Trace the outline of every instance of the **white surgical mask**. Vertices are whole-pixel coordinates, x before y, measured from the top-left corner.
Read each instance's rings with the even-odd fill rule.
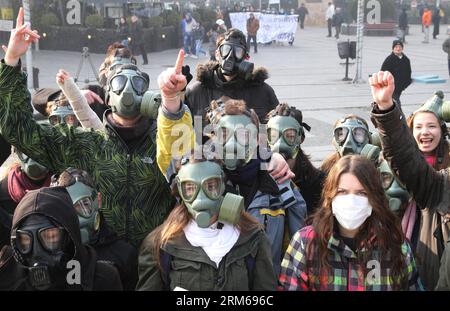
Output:
[[[364,222],[372,213],[372,208],[369,203],[367,197],[358,195],[350,194],[345,195],[339,195],[334,198],[332,202],[332,210],[333,214],[336,218],[342,227],[348,230],[354,230],[360,227]]]

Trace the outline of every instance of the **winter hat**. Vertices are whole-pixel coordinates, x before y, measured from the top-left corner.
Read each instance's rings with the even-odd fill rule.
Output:
[[[394,40],[392,46],[392,50],[395,46],[400,45],[401,45],[402,49],[404,47],[403,42],[400,40]]]

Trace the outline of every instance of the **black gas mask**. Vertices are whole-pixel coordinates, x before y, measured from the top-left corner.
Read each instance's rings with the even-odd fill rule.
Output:
[[[253,71],[254,64],[245,60],[247,56],[247,49],[245,45],[243,45],[237,40],[231,39],[225,39],[218,49],[219,49],[220,58],[219,60],[222,71],[224,75],[230,76],[237,75],[241,77],[246,80],[249,79]]]
[[[69,235],[65,228],[56,223],[55,221],[45,216],[37,214],[32,214],[25,219],[12,233],[11,240],[18,261],[28,268],[28,276],[31,286],[38,290],[45,290],[53,288],[57,288],[65,282],[66,264],[74,255],[74,248]]]

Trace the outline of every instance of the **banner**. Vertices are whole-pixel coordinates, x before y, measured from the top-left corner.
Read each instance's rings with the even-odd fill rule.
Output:
[[[283,15],[265,14],[254,12],[254,16],[259,19],[260,27],[257,33],[257,43],[268,43],[273,41],[284,42],[289,42],[293,40],[297,29],[298,15]],[[246,35],[247,35],[246,27],[250,12],[240,12],[238,13],[230,13],[230,19],[233,27],[239,29]]]

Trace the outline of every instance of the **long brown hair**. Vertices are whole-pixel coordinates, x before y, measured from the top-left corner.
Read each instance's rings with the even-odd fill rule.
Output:
[[[320,168],[320,170],[326,174],[328,174],[331,169],[337,161],[341,158],[340,154],[337,150],[336,152],[327,157],[323,162]],[[337,128],[340,124],[344,123],[347,119],[353,120],[357,120],[361,121],[366,127],[369,131],[369,127],[366,120],[361,117],[358,116],[353,114],[348,114],[345,118],[337,120],[335,123],[333,130]],[[369,134],[369,143],[371,143],[371,137]]]
[[[439,170],[447,168],[450,166],[450,150],[448,141],[446,139],[446,135],[448,135],[448,130],[446,126],[445,122],[436,117],[440,126],[441,132],[441,138],[439,143],[436,149],[435,148],[437,158],[436,163],[434,167],[435,170]],[[416,115],[420,113],[430,113],[434,115],[434,113],[429,111],[420,111],[410,115],[407,120],[407,124],[413,134],[414,126],[414,120]]]
[[[155,229],[148,238],[153,239],[154,243],[153,251],[159,268],[162,269],[160,258],[160,249],[172,239],[183,234],[183,230],[192,218],[185,205],[181,203],[174,208],[163,223],[163,224]],[[251,231],[257,228],[262,228],[258,221],[249,214],[243,211],[241,214],[240,220],[236,227],[243,233]],[[197,163],[207,161],[204,159],[196,159],[193,153],[189,159],[189,163]],[[180,198],[175,182],[172,186],[172,194],[177,197]],[[181,160],[177,162],[176,167],[177,173],[180,169],[181,165]]]
[[[313,227],[315,235],[307,247],[308,254],[317,254],[318,258],[318,267],[310,267],[316,269],[317,275],[321,276],[320,282],[328,282],[322,276],[327,276],[331,267],[328,261],[330,253],[328,246],[329,238],[338,230],[336,222],[332,212],[332,201],[337,194],[340,179],[343,174],[349,173],[355,176],[362,185],[367,193],[369,203],[372,207],[372,213],[360,228],[354,239],[358,249],[366,249],[366,252],[357,252],[359,261],[365,269],[367,261],[371,259],[373,250],[380,250],[382,258],[389,256],[391,265],[390,269],[395,288],[404,288],[406,277],[403,272],[405,263],[402,248],[404,237],[397,217],[391,212],[381,184],[380,174],[371,161],[359,155],[348,155],[341,158],[332,168],[326,178],[322,194],[322,199],[320,207],[313,217]],[[313,253],[313,248],[317,252]]]

